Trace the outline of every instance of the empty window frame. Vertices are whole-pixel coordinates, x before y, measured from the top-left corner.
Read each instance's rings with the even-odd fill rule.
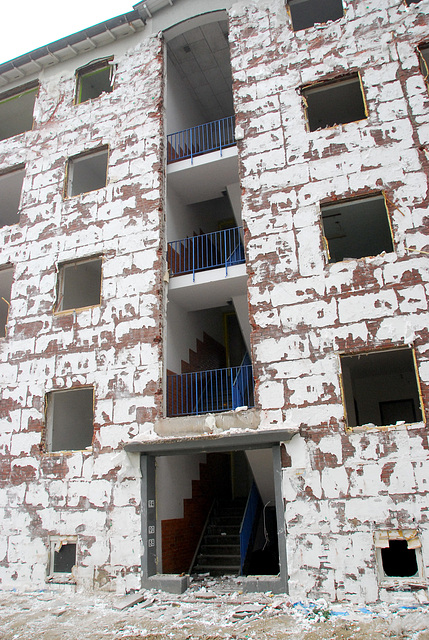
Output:
[[[54,581],[62,579],[68,581],[73,577],[73,570],[76,565],[77,536],[50,536],[49,541],[50,546],[48,574],[48,578]]]
[[[93,435],[93,402],[94,398],[93,387],[82,387],[82,388],[51,392],[47,395],[46,418],[47,422],[46,441],[48,451],[52,452],[82,450],[91,447]]]
[[[33,113],[34,105],[38,89],[38,85],[32,84],[14,90],[0,96],[0,141],[5,139],[32,129],[33,123]]]
[[[421,550],[421,545],[417,530],[413,529],[407,530],[400,530],[378,531],[374,534],[376,550],[378,573],[381,580],[407,581],[407,579],[419,580],[424,578],[423,564]]]
[[[95,61],[76,71],[77,80],[76,85],[76,103],[79,104],[89,100],[98,98],[102,93],[110,93],[113,88],[113,73],[114,67],[112,62],[112,58]]]
[[[25,167],[21,166],[0,175],[0,228],[6,226],[15,224],[19,222],[19,208],[23,181],[25,173]]]
[[[297,31],[311,27],[318,23],[324,23],[342,18],[344,14],[342,0],[289,0],[288,5],[292,21],[293,31]]]
[[[91,259],[78,261],[60,265],[59,270],[56,311],[65,311],[92,306],[99,305],[101,300],[101,291],[102,257],[97,257]]]
[[[417,50],[419,55],[419,61],[420,69],[426,83],[427,85],[429,81],[429,44],[425,44],[419,46]]]
[[[366,108],[359,74],[355,73],[337,80],[323,82],[303,88],[302,92],[308,125],[310,131],[360,120],[367,117]]]
[[[325,238],[330,262],[334,263],[349,258],[357,259],[368,256],[374,256],[384,252],[388,253],[394,251],[390,224],[384,196],[380,194],[362,198],[357,198],[321,205],[323,233]]]
[[[373,425],[378,426],[420,422],[423,418],[419,386],[417,377],[413,350],[409,348],[399,348],[395,349],[363,353],[355,355],[341,355],[342,383],[348,428],[360,425]]]
[[[106,186],[107,177],[108,147],[103,147],[91,152],[75,156],[69,159],[67,168],[66,187],[66,196],[71,197],[98,189]]]
[[[0,338],[7,336],[7,325],[9,310],[11,299],[11,291],[13,275],[13,267],[7,267],[1,268],[0,266]]]

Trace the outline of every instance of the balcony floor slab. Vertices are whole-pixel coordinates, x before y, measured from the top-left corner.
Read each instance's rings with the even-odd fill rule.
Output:
[[[237,146],[232,146],[222,150],[222,156],[219,151],[215,151],[194,157],[191,162],[190,158],[167,165],[167,178],[168,188],[172,187],[182,200],[184,204],[191,204],[221,197],[227,186],[239,181],[238,174],[238,161]]]
[[[168,298],[189,311],[220,307],[226,305],[233,297],[241,295],[246,291],[247,281],[246,265],[242,264],[230,266],[227,273],[224,267],[195,273],[195,282],[192,274],[170,277]]]

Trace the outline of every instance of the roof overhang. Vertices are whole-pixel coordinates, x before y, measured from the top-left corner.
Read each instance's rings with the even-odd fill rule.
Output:
[[[184,455],[196,453],[228,452],[238,450],[264,449],[271,448],[289,440],[297,433],[297,429],[263,429],[238,432],[231,432],[183,437],[160,437],[155,439],[141,440],[134,440],[124,445],[126,452],[137,452],[154,456]]]
[[[109,43],[136,32],[144,28],[145,22],[140,12],[135,9],[133,11],[125,13],[58,40],[52,43],[15,58],[0,65],[0,87],[35,74],[48,67]]]
[[[144,19],[152,18],[153,14],[158,11],[168,6],[173,6],[173,0],[144,0],[133,5],[133,9],[137,10]]]

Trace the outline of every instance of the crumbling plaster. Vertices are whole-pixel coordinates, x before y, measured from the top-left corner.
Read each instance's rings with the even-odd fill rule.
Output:
[[[2,586],[39,587],[44,585],[48,559],[48,534],[78,535],[76,580],[80,586],[128,589],[140,586],[140,477],[138,456],[121,451],[121,444],[137,433],[150,431],[161,402],[159,389],[162,355],[160,304],[161,287],[163,183],[162,158],[163,42],[155,36],[113,45],[116,68],[114,92],[75,106],[75,69],[93,53],[41,73],[33,130],[0,143],[0,170],[21,162],[27,165],[18,225],[0,229],[1,264],[12,263],[14,272],[7,338],[1,341],[1,427],[0,518],[9,533],[0,550],[0,580]],[[44,402],[46,392],[92,384],[95,390],[93,447],[87,450],[50,454],[44,448]],[[101,305],[69,313],[55,314],[58,263],[103,254]],[[67,157],[103,145],[109,146],[107,187],[65,200],[63,196]]]
[[[427,434],[425,424],[346,431],[340,384],[339,354],[409,344],[415,348],[423,401],[427,407],[429,378],[427,297],[429,292],[427,257],[427,142],[429,99],[414,48],[429,36],[427,0],[408,8],[399,0],[344,0],[344,19],[293,34],[283,0],[236,2],[229,11],[230,35],[248,273],[252,351],[258,404],[264,418],[260,428],[277,426],[300,431],[283,449],[283,494],[288,542],[289,589],[295,595],[371,601],[388,596],[377,584],[373,531],[378,528],[419,528],[425,568],[429,570],[429,530],[427,518]],[[1,263],[15,268],[7,338],[1,341],[0,520],[10,535],[0,538],[0,585],[38,588],[44,584],[48,555],[47,535],[78,535],[78,585],[126,590],[140,587],[140,487],[138,456],[121,451],[121,443],[139,435],[151,435],[155,420],[162,416],[163,206],[163,48],[161,39],[143,32],[109,48],[118,64],[114,91],[90,102],[74,106],[74,69],[91,60],[90,53],[41,73],[33,130],[0,143],[0,171],[25,162],[26,168],[19,225],[0,229]],[[328,265],[322,239],[320,202],[383,190],[387,196],[396,252],[385,255]],[[44,451],[44,396],[48,390],[95,385],[93,450],[50,455]],[[359,70],[368,108],[368,119],[308,133],[299,87]],[[57,263],[104,254],[101,305],[69,314],[54,314]],[[106,188],[63,200],[66,158],[101,145],[109,145],[108,179]]]
[[[243,212],[248,262],[250,317],[258,399],[264,409],[280,409],[285,424],[300,431],[286,446],[283,486],[288,544],[289,589],[294,596],[323,595],[329,598],[374,600],[390,596],[378,587],[373,536],[374,529],[419,527],[426,572],[429,564],[427,494],[428,449],[426,424],[347,431],[341,393],[339,355],[410,344],[415,350],[423,401],[428,406],[428,297],[427,242],[428,170],[426,151],[429,99],[416,52],[417,44],[429,37],[428,2],[408,8],[398,0],[367,2],[344,0],[345,16],[338,21],[293,33],[282,2],[236,4],[231,11],[230,37],[239,143]],[[394,238],[395,253],[329,264],[322,238],[320,203],[380,191],[385,192]],[[307,130],[300,86],[359,70],[368,110],[368,119],[311,132]]]

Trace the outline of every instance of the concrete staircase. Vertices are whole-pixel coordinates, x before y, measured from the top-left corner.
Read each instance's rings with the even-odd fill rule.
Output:
[[[193,574],[209,573],[211,576],[240,575],[240,528],[246,504],[246,498],[229,501],[218,501],[214,507],[205,530],[192,571]]]

